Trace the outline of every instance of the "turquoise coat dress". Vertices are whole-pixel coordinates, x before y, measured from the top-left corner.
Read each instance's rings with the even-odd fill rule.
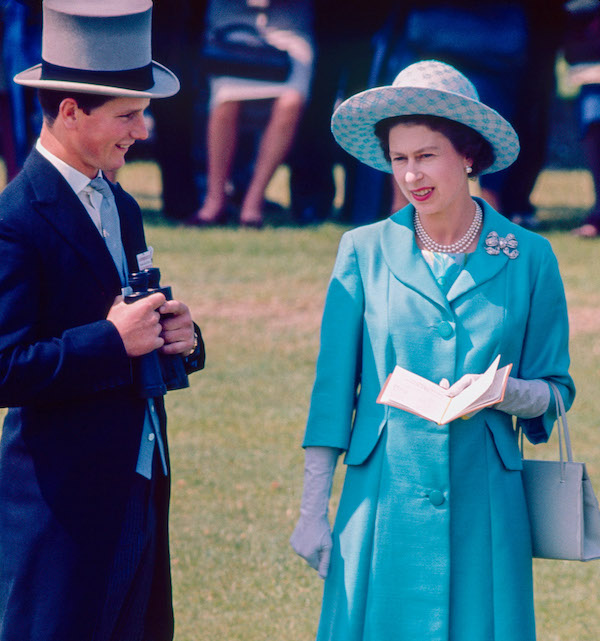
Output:
[[[320,348],[304,446],[328,446],[345,450],[346,476],[335,523],[332,559],[325,587],[317,641],[531,641],[535,640],[530,532],[521,479],[521,460],[512,416],[491,408],[442,426],[397,409],[375,403],[382,385],[396,364],[438,383],[443,377],[453,383],[466,373],[482,373],[500,353],[500,366],[512,363],[512,377],[554,381],[568,408],[574,399],[574,386],[568,372],[568,321],[564,291],[555,256],[547,239],[514,225],[480,200],[485,214],[480,243],[448,290],[437,282],[415,242],[410,205],[386,220],[344,233],[328,290],[322,324]],[[552,402],[543,417],[517,420],[531,442],[547,441],[555,419]],[[485,240],[494,230],[501,239],[512,233],[518,242],[518,256],[511,258],[504,250],[493,256],[485,252]]]

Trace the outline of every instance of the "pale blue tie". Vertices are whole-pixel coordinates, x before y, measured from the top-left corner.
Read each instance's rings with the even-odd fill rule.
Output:
[[[101,232],[119,273],[120,278],[123,285],[127,284],[126,261],[121,236],[119,216],[113,194],[107,182],[100,176],[99,176],[90,181],[89,185],[103,196],[100,208]]]
[[[98,176],[90,182],[88,185],[103,196],[100,209],[101,231],[108,249],[119,272],[122,285],[127,285],[126,259],[121,238],[119,216],[113,194],[108,184],[102,177]],[[159,453],[164,476],[168,474],[164,444],[161,435],[158,417],[153,399],[148,399],[144,421],[142,437],[139,450],[136,472],[148,479],[152,478],[152,464],[156,442],[158,442]]]

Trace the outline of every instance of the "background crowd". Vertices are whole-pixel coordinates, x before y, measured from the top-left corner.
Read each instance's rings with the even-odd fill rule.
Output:
[[[596,0],[530,0],[518,2],[491,0],[424,1],[393,6],[384,0],[368,2],[333,0],[172,0],[154,1],[154,52],[181,80],[182,90],[173,100],[152,105],[153,136],[134,153],[148,155],[158,163],[162,175],[164,216],[189,225],[239,224],[260,228],[274,204],[265,200],[265,188],[282,161],[290,167],[291,211],[297,224],[319,223],[334,215],[334,165],[344,167],[345,191],[343,206],[335,215],[354,226],[382,217],[405,203],[384,174],[362,166],[335,145],[328,126],[336,102],[360,90],[390,83],[400,69],[413,62],[433,58],[450,63],[472,79],[482,99],[513,123],[521,141],[521,152],[513,167],[480,180],[482,195],[502,214],[531,229],[540,225],[530,197],[539,174],[547,162],[552,127],[561,124],[551,118],[556,96],[556,60],[561,55],[568,64],[568,79],[578,91],[575,103],[581,164],[591,170],[596,194],[600,186],[600,3]],[[15,176],[42,124],[34,93],[11,82],[13,74],[40,59],[41,2],[34,0],[0,0],[2,65],[0,72],[0,149],[9,179]],[[290,54],[291,70],[283,81],[211,74],[204,44],[218,33],[242,26],[242,43],[254,37]],[[600,233],[600,212],[598,203],[575,233],[593,237]]]

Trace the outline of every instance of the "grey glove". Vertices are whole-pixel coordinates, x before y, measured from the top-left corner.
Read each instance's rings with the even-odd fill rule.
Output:
[[[333,546],[330,525],[328,519],[328,507],[335,468],[340,451],[336,448],[326,447],[306,447],[305,452],[304,486],[300,510],[300,518],[290,539],[290,543],[295,552],[306,560],[309,565],[318,571],[320,577],[324,579],[327,575],[329,567],[331,552]]]
[[[527,380],[508,376],[507,383],[503,401],[493,406],[493,408],[518,417],[526,419],[534,418],[545,413],[550,403],[550,386],[543,380],[539,379]],[[475,381],[481,375],[466,374],[448,389],[450,396],[455,396]],[[446,389],[448,382],[444,378],[439,384]],[[468,415],[469,418],[474,416],[477,412]]]
[[[543,415],[549,407],[550,399],[550,387],[546,381],[539,379],[528,380],[510,377],[509,376],[505,391],[504,400],[494,406],[495,409],[500,410],[506,413],[526,419],[530,419]]]

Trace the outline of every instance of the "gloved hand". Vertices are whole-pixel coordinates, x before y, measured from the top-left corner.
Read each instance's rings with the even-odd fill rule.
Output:
[[[320,577],[325,579],[328,573],[332,547],[333,547],[330,525],[328,519],[328,507],[335,468],[340,451],[336,448],[326,447],[306,447],[305,452],[305,463],[304,486],[300,510],[300,518],[290,539],[290,543],[295,552],[306,560],[309,565],[318,571]]]
[[[477,379],[481,375],[470,374],[462,376],[454,385],[450,386],[448,380],[444,378],[440,381],[439,385],[448,391],[448,396],[454,397],[466,388]],[[482,410],[478,410],[469,414],[463,415],[461,418],[465,420],[469,419]]]
[[[461,377],[458,381],[448,388],[446,388],[449,396],[453,397],[457,395],[472,384],[474,382],[482,375],[478,374],[466,374]],[[447,383],[447,379],[443,379],[440,383],[441,387],[446,387],[441,384],[445,381]]]
[[[544,380],[538,379],[527,380],[508,376],[507,383],[503,401],[493,406],[493,408],[524,419],[534,418],[545,413],[550,403],[550,387]],[[451,387],[447,388],[448,382],[445,378],[439,384],[448,390],[449,396],[455,396],[475,381],[481,375],[467,374],[462,377]],[[469,418],[478,412],[474,412],[462,418]]]

